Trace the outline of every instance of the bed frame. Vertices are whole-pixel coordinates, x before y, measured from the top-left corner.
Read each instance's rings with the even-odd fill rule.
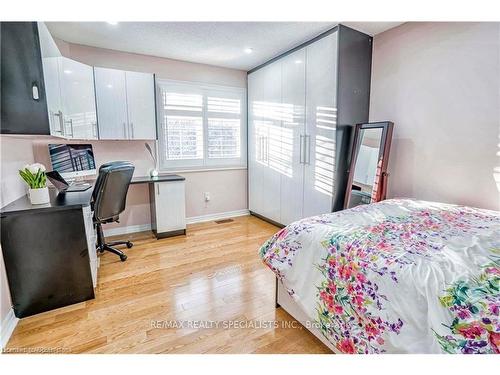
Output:
[[[295,319],[303,325],[305,329],[309,331],[315,336],[325,345],[333,352],[339,354],[339,352],[323,335],[320,330],[313,327],[307,329],[306,322],[311,321],[306,315],[302,309],[290,296],[286,290],[276,277],[276,308],[282,308]]]

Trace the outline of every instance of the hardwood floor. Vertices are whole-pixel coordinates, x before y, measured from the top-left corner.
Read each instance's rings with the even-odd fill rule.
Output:
[[[18,324],[7,346],[8,351],[82,353],[329,353],[328,349],[302,326],[296,324],[292,327],[293,318],[281,309],[274,308],[274,275],[262,263],[257,254],[258,247],[279,228],[251,216],[243,216],[223,225],[212,222],[190,225],[186,236],[157,240],[148,232],[133,236],[134,247],[126,251],[129,259],[122,264],[117,256],[107,253],[102,255],[96,299],[22,319]]]

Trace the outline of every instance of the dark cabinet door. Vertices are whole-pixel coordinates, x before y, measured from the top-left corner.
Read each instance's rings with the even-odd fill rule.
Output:
[[[85,230],[85,225],[81,207],[76,209],[38,210],[7,215],[1,218],[1,244],[14,312],[16,317],[21,318],[94,298],[94,293]]]
[[[45,92],[38,28],[36,22],[1,22],[1,124],[0,128],[2,134],[30,134],[49,135],[50,131]]]

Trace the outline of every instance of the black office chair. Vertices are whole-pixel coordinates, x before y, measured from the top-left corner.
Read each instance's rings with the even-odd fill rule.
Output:
[[[100,252],[109,251],[119,256],[121,261],[125,261],[128,258],[124,252],[114,247],[120,245],[125,245],[129,248],[133,247],[133,243],[129,241],[117,241],[106,243],[102,228],[102,224],[113,222],[118,222],[119,216],[124,210],[126,205],[126,198],[130,182],[135,169],[132,163],[125,161],[117,161],[104,164],[99,168],[99,174],[93,190],[92,201],[92,206],[94,213],[94,221],[97,231],[97,250]]]

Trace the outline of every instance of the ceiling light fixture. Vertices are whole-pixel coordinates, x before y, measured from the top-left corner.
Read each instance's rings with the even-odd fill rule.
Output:
[[[253,48],[248,47],[244,49],[244,52],[247,54],[249,54],[253,52]]]
[[[72,72],[73,71],[67,69],[63,71],[65,74],[71,74]]]
[[[114,26],[118,24],[118,22],[114,21],[106,21],[107,23]]]
[[[302,60],[295,60],[295,64],[301,64],[302,62]]]

